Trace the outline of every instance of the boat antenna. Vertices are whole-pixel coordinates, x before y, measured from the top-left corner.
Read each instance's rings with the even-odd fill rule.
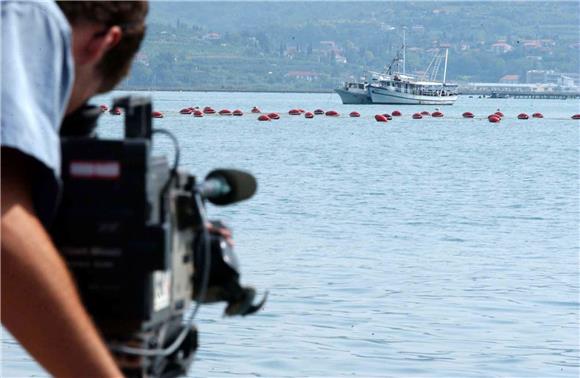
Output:
[[[448,48],[446,48],[445,51],[445,60],[444,69],[443,80],[443,84],[447,83],[446,82],[446,74],[447,68],[448,52]]]

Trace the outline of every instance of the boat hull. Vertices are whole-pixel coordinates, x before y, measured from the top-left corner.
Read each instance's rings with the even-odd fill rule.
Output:
[[[335,89],[341,98],[343,104],[372,104],[371,99],[367,91],[358,91],[348,90],[341,88]]]
[[[372,104],[386,104],[429,105],[453,105],[457,99],[457,95],[445,96],[432,96],[418,95],[410,93],[405,93],[378,87],[370,87],[370,99]]]

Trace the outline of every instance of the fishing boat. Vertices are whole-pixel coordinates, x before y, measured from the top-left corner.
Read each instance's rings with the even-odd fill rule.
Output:
[[[444,52],[437,52],[422,76],[419,77],[405,73],[405,42],[402,47],[390,64],[383,72],[375,72],[369,71],[365,77],[364,81],[358,82],[345,82],[342,87],[335,89],[344,104],[379,104],[440,105],[452,105],[457,99],[458,86],[446,82],[448,52],[446,48]],[[444,62],[443,81],[435,81],[442,62]]]
[[[372,104],[371,98],[369,94],[369,83],[365,80],[362,82],[345,82],[343,87],[334,90],[338,93],[342,100],[343,104]]]

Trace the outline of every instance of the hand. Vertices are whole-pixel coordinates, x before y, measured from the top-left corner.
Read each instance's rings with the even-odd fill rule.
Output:
[[[210,222],[206,223],[206,227],[209,232],[223,237],[230,247],[234,247],[233,235],[231,230],[222,222],[218,220],[210,221]]]

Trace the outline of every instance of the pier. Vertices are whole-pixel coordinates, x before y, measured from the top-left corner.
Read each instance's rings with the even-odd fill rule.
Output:
[[[580,88],[576,87],[563,88],[553,84],[518,84],[496,83],[470,83],[468,84],[459,85],[459,94],[466,95],[483,96],[493,98],[515,98],[538,99],[580,99]]]
[[[496,92],[488,91],[483,91],[465,90],[460,92],[460,94],[464,95],[483,96],[491,98],[503,98],[536,99],[559,99],[563,100],[570,99],[580,99],[580,92],[533,92],[529,91],[525,92],[519,91],[500,91]]]

